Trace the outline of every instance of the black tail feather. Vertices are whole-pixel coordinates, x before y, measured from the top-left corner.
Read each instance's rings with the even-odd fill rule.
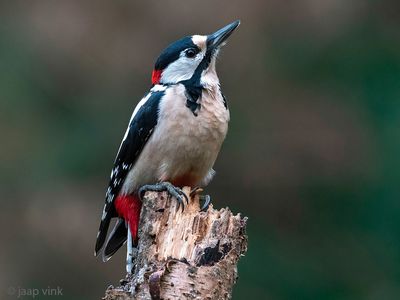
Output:
[[[103,246],[106,239],[107,234],[109,225],[110,225],[110,219],[112,218],[106,218],[106,219],[101,221],[98,232],[95,247],[95,251],[94,253],[96,257],[99,253],[99,252]]]
[[[125,222],[122,218],[118,218],[118,219],[111,233],[110,234],[105,246],[103,253],[103,261],[107,261],[125,242],[127,240],[127,236],[128,232]]]

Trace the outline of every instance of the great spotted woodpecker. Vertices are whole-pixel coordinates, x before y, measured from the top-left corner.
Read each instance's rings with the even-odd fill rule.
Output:
[[[133,248],[137,242],[137,235],[141,206],[141,196],[146,190],[166,191],[183,205],[186,196],[180,188],[184,186],[198,187],[207,185],[214,175],[213,166],[228,129],[229,113],[226,100],[221,91],[219,80],[215,68],[216,58],[221,47],[234,30],[239,26],[240,21],[236,21],[209,35],[196,35],[185,37],[169,45],[161,54],[157,60],[152,75],[152,89],[138,104],[134,110],[116,157],[110,179],[95,248],[95,256],[103,249],[103,261],[108,260],[127,240],[127,273],[132,271]],[[117,218],[114,228],[106,241],[107,232],[112,218]]]

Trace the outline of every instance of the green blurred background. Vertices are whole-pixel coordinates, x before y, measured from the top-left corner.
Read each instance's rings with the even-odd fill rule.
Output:
[[[221,54],[218,70],[231,111],[230,130],[216,165],[217,176],[208,188],[216,207],[226,206],[249,217],[248,225],[249,245],[248,253],[239,263],[239,280],[234,290],[234,299],[400,299],[400,1],[303,0],[299,1],[258,0],[252,1],[172,1],[0,1],[0,199],[0,299],[17,299],[7,294],[8,287],[36,288],[63,287],[63,299],[99,299],[109,284],[115,284],[125,275],[123,250],[106,265],[92,255],[106,187],[112,163],[133,108],[150,86],[151,70],[156,57],[167,44],[185,35],[211,32],[236,19],[242,19],[242,24]]]

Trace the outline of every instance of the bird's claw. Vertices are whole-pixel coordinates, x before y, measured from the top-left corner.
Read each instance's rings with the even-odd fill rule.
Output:
[[[201,211],[207,211],[208,208],[211,202],[211,199],[209,195],[199,195],[199,200],[204,201],[204,203],[200,210]],[[204,191],[203,190],[201,187],[195,187],[190,193],[190,197],[194,197],[193,196],[198,194]]]
[[[201,193],[203,190],[201,187],[195,187],[195,188],[191,190],[190,195],[190,197],[192,197],[197,194]]]
[[[209,195],[202,195],[198,197],[200,198],[199,199],[204,201],[204,203],[201,209],[199,210],[204,212],[206,212],[211,202],[211,199]]]
[[[183,211],[185,206],[184,199],[186,200],[186,204],[190,203],[189,202],[189,200],[186,194],[181,189],[170,184],[166,188],[167,192],[172,196],[176,198],[178,202],[178,209],[182,204],[182,211]]]
[[[149,191],[157,191],[155,192],[167,191],[169,195],[175,198],[178,202],[178,209],[182,204],[182,211],[184,210],[184,206],[185,206],[184,200],[186,200],[186,204],[190,203],[189,202],[189,199],[187,195],[180,188],[175,186],[168,182],[163,182],[152,185],[146,185],[142,186],[139,190],[139,195],[141,200],[146,192]]]

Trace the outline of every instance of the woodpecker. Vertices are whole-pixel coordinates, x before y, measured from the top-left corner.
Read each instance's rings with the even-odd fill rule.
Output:
[[[103,260],[106,261],[127,241],[127,273],[132,271],[133,249],[138,243],[137,235],[141,208],[141,196],[147,191],[166,191],[184,206],[184,201],[189,200],[180,188],[187,186],[198,188],[207,185],[215,173],[213,167],[228,129],[228,124],[230,117],[227,103],[221,89],[215,66],[218,53],[228,38],[241,22],[235,21],[212,34],[187,36],[169,45],[158,58],[152,73],[152,88],[140,101],[134,109],[113,166],[108,187],[95,247],[95,257],[103,250]],[[115,226],[107,238],[108,229],[112,218],[116,218]],[[205,207],[210,201],[207,197]]]

